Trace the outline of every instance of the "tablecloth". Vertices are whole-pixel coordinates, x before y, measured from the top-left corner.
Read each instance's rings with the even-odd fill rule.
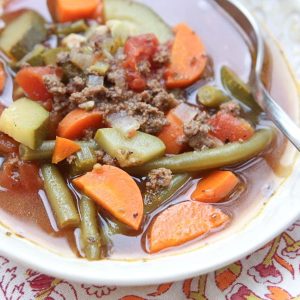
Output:
[[[0,300],[36,299],[41,300],[77,300],[85,299],[90,300],[94,299],[109,300],[115,299],[128,300],[162,300],[192,299],[197,300],[220,300],[224,299],[233,300],[256,300],[260,299],[273,300],[279,300],[300,299],[300,220],[292,226],[274,240],[261,249],[250,255],[242,260],[215,272],[179,282],[143,287],[122,287],[81,284],[73,283],[63,279],[56,279],[19,265],[5,257],[0,256]],[[299,79],[300,79],[300,0],[241,0],[260,19],[264,21],[281,43]]]

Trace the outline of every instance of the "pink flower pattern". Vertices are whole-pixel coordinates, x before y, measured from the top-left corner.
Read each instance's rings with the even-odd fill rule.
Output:
[[[180,282],[164,284],[154,286],[130,288],[109,286],[78,284],[54,278],[17,265],[5,257],[0,256],[0,299],[7,300],[91,300],[137,300],[162,300],[177,299],[206,300],[210,299],[243,300],[275,300],[279,299],[294,300],[300,295],[300,266],[299,262],[300,250],[300,230],[299,221],[292,227],[262,248],[244,259],[218,271]]]

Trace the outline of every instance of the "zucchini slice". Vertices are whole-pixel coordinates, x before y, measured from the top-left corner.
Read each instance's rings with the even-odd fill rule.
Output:
[[[33,50],[34,46],[42,42],[46,39],[47,35],[47,31],[45,25],[45,21],[37,12],[31,11],[25,11],[15,19],[7,25],[1,34],[0,39],[0,46],[1,50],[5,52],[5,54],[18,60],[22,59],[26,54]]]
[[[0,131],[4,132],[15,140],[27,146],[32,149],[37,149],[44,140],[47,135],[48,131],[49,117],[49,112],[44,109],[40,104],[27,98],[22,98],[16,101],[3,111],[0,118]]]
[[[104,0],[104,13],[105,21],[115,20],[124,21],[131,23],[135,26],[138,34],[152,33],[156,35],[160,42],[163,43],[173,38],[173,33],[171,28],[150,8],[143,4],[136,2],[128,0]]]

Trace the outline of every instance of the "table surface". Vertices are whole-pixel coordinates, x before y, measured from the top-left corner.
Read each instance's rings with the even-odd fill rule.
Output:
[[[155,286],[122,288],[114,286],[101,286],[71,283],[65,280],[56,279],[25,268],[4,257],[0,256],[0,299],[9,299],[13,300],[22,299],[45,299],[49,300],[96,299],[110,300],[112,299],[133,300],[189,299],[200,300],[210,299],[215,300],[219,299],[238,300],[257,300],[261,299],[274,300],[300,299],[300,220],[263,248],[243,259],[225,268],[209,274],[179,282]],[[241,0],[259,19],[264,21],[281,43],[285,52],[300,80],[300,0]]]

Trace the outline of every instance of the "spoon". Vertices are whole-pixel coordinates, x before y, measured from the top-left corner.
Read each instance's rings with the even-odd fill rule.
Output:
[[[300,151],[300,129],[296,124],[281,107],[277,104],[265,87],[261,79],[262,72],[265,55],[265,46],[262,33],[258,24],[250,12],[238,2],[233,0],[214,0],[216,3],[234,19],[244,32],[251,43],[256,57],[254,62],[256,67],[252,69],[250,77],[252,80],[251,88],[256,101],[281,132],[285,135],[294,146]]]

